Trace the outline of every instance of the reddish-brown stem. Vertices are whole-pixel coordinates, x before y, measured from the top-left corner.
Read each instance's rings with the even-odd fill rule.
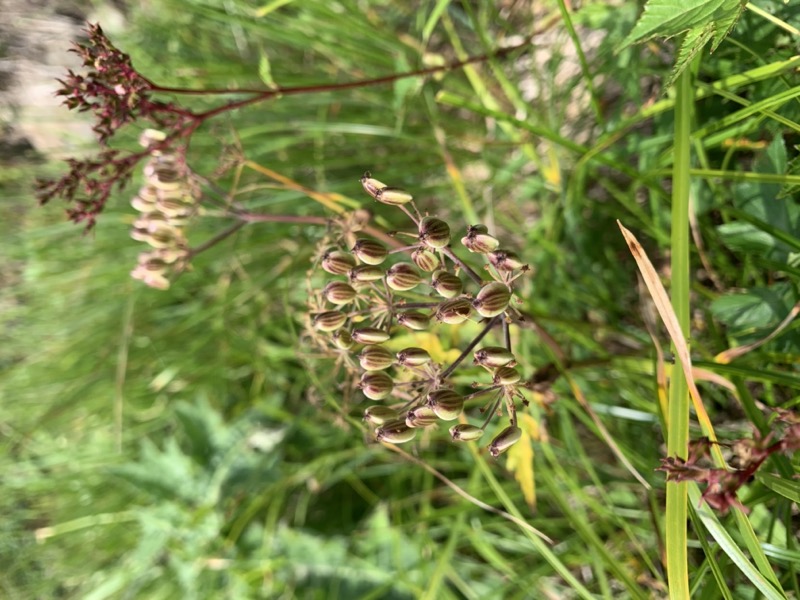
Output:
[[[494,317],[487,323],[485,327],[470,343],[462,352],[460,355],[440,376],[442,380],[446,379],[458,366],[472,351],[489,332],[503,315]]]
[[[526,46],[530,44],[531,37],[526,37],[521,43],[499,49],[493,53],[471,56],[463,60],[453,62],[445,65],[435,66],[373,78],[337,83],[277,88],[268,90],[243,88],[237,89],[191,89],[162,86],[147,80],[152,92],[193,95],[255,94],[255,97],[241,100],[196,115],[204,119],[224,111],[242,107],[252,103],[283,95],[290,95],[336,91],[382,84],[393,83],[401,79],[413,77],[422,77],[438,73],[459,69],[467,65],[486,61],[492,58],[497,58]]]

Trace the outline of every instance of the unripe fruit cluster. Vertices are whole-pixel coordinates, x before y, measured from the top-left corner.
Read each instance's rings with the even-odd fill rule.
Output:
[[[187,169],[180,156],[173,152],[158,150],[158,143],[165,139],[165,133],[154,130],[145,130],[139,141],[145,148],[151,148],[150,157],[144,168],[145,182],[131,202],[132,206],[140,213],[131,230],[131,238],[149,245],[152,249],[139,255],[137,265],[131,273],[132,278],[143,281],[148,286],[159,289],[166,289],[171,285],[167,275],[185,267],[188,256],[188,246],[183,227],[197,209],[197,190],[190,182]]]
[[[359,389],[368,399],[383,402],[366,408],[364,420],[376,426],[375,435],[380,442],[400,443],[412,440],[420,428],[458,419],[464,411],[465,399],[448,381],[453,369],[434,362],[426,349],[417,347],[389,350],[392,334],[400,330],[423,331],[438,323],[457,325],[468,320],[484,321],[488,330],[504,319],[509,323],[518,315],[512,306],[513,281],[528,269],[513,252],[501,249],[499,241],[482,225],[468,227],[460,242],[468,251],[485,256],[485,269],[493,279],[486,281],[451,250],[452,230],[447,222],[434,216],[420,215],[409,192],[384,184],[367,173],[360,179],[364,190],[378,202],[397,207],[414,221],[415,232],[402,234],[414,239],[408,246],[395,246],[367,237],[356,238],[348,247],[329,247],[321,254],[320,267],[336,279],[329,281],[319,292],[310,324],[339,352],[355,358],[344,363],[360,366]],[[521,376],[514,367],[514,357],[509,348],[486,345],[474,351],[474,364],[484,368],[492,374],[492,391],[499,392],[488,418],[494,414],[504,393],[511,423],[489,446],[490,453],[497,456],[519,439],[513,400]],[[451,438],[456,441],[473,441],[482,436],[488,420],[480,427],[463,423],[450,427]],[[465,291],[465,282],[476,287],[474,295]]]

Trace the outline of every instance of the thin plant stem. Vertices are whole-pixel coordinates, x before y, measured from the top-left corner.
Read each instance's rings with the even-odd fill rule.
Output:
[[[441,374],[441,379],[446,379],[458,366],[472,351],[488,333],[494,326],[501,315],[491,319],[486,325],[484,329],[478,334],[462,352],[458,358]]]

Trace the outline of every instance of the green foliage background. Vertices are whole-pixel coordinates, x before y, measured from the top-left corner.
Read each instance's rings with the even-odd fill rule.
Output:
[[[0,487],[0,596],[11,598],[420,598],[660,597],[667,593],[663,557],[664,474],[653,472],[664,452],[664,417],[658,404],[653,345],[645,330],[635,266],[614,221],[635,230],[656,262],[670,255],[670,170],[673,159],[674,100],[660,85],[672,76],[674,44],[657,37],[644,46],[621,47],[640,14],[636,3],[586,2],[576,10],[554,2],[275,2],[158,0],[130,10],[128,31],[113,40],[147,77],[163,85],[195,88],[293,86],[364,79],[422,67],[425,51],[451,60],[489,52],[501,41],[538,32],[530,49],[435,78],[276,99],[217,119],[194,136],[189,156],[193,169],[210,177],[231,145],[252,160],[316,190],[341,193],[373,211],[380,223],[396,224],[395,214],[361,194],[357,180],[364,170],[413,192],[423,208],[446,216],[457,232],[476,219],[489,224],[530,263],[534,274],[522,306],[566,348],[573,365],[554,385],[555,403],[527,409],[543,433],[533,445],[537,506],[529,507],[504,460],[490,461],[480,446],[455,446],[440,430],[407,449],[474,497],[519,516],[558,542],[545,546],[517,524],[464,500],[431,473],[377,445],[358,421],[362,406],[330,363],[304,342],[306,277],[324,230],[306,225],[254,224],[199,257],[166,293],[148,289],[127,276],[141,248],[127,236],[134,213],[121,193],[89,237],[62,219],[61,207],[33,208],[24,172],[4,170],[0,363]],[[701,390],[719,436],[731,439],[771,430],[766,407],[797,408],[800,340],[794,324],[773,341],[727,366],[711,361],[719,351],[763,338],[798,302],[800,234],[797,77],[800,19],[788,4],[767,0],[743,13],[728,39],[687,61],[694,83],[692,200],[703,253],[692,252],[692,349],[699,364],[731,380],[736,393],[706,383]],[[797,458],[779,457],[740,495],[778,584],[774,595],[798,594]],[[699,598],[753,598],[753,578],[695,521],[689,540],[690,585]],[[251,209],[274,214],[326,215],[314,200],[246,171],[238,198]],[[648,492],[615,458],[569,383],[581,389],[621,450],[652,486]],[[555,359],[540,338],[527,329],[519,336],[518,357],[529,374]],[[189,238],[197,244],[226,225],[211,216],[192,225]],[[719,518],[734,548],[747,548],[730,516]],[[179,99],[193,106],[212,106],[219,98]],[[230,171],[216,182],[223,191],[234,185]]]

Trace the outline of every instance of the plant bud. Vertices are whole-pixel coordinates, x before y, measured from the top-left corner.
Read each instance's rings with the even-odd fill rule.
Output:
[[[317,314],[313,318],[313,325],[315,329],[325,332],[332,332],[342,327],[347,320],[347,316],[345,313],[337,311],[328,311]]]
[[[366,397],[373,400],[382,400],[391,394],[394,386],[393,381],[390,376],[383,371],[368,371],[361,376],[360,387]]]
[[[388,407],[380,405],[373,405],[364,410],[364,421],[377,425],[383,424],[387,422],[400,419],[397,411]]]
[[[473,441],[478,439],[483,435],[484,430],[476,426],[467,424],[459,424],[450,428],[449,432],[453,441]]]
[[[474,364],[490,368],[497,368],[506,366],[514,363],[515,357],[511,351],[503,347],[485,347],[478,350],[474,354]]]
[[[376,439],[380,442],[385,442],[395,444],[404,443],[413,440],[416,435],[416,429],[411,428],[406,425],[405,421],[400,419],[387,422],[375,430]]]
[[[503,430],[496,436],[488,447],[490,453],[495,459],[514,444],[521,438],[522,432],[520,428],[512,425]]]
[[[463,412],[464,398],[452,390],[446,388],[442,388],[431,392],[427,396],[427,406],[432,409],[438,418],[447,421],[456,419]]]
[[[383,347],[376,345],[371,345],[364,348],[359,355],[359,361],[363,369],[367,371],[378,371],[383,370],[391,366],[395,361],[393,354]]]
[[[462,297],[446,300],[440,304],[435,314],[436,319],[441,322],[452,325],[461,323],[468,319],[471,313],[472,308],[470,301]]]
[[[342,305],[352,302],[355,298],[357,293],[355,289],[346,283],[337,281],[329,282],[322,291],[322,295],[330,302],[337,305]]]
[[[354,329],[351,334],[354,341],[361,344],[370,345],[379,344],[388,341],[390,337],[389,333],[382,329],[367,327]]]
[[[435,217],[424,217],[419,225],[419,238],[420,242],[432,248],[438,249],[446,247],[450,241],[450,229],[447,223]]]
[[[363,239],[357,239],[352,249],[353,254],[363,263],[370,265],[379,265],[388,257],[388,251],[384,245],[374,240],[361,238]]]
[[[431,361],[430,354],[425,349],[416,347],[410,347],[404,349],[397,353],[397,363],[405,367],[414,367],[424,365]]]
[[[418,406],[407,413],[405,422],[409,427],[418,428],[430,426],[435,424],[437,419],[436,415],[432,409],[426,406]]]
[[[497,269],[501,271],[511,271],[516,269],[520,269],[526,266],[515,253],[503,250],[496,250],[489,253],[488,256],[489,262]]]
[[[435,291],[444,298],[453,298],[461,293],[463,289],[463,283],[459,277],[445,270],[439,270],[434,273],[431,284]]]
[[[381,182],[371,177],[371,173],[367,170],[360,179],[362,186],[367,193],[375,199],[377,192],[387,186]]]
[[[178,218],[191,216],[195,211],[195,205],[194,200],[191,195],[184,193],[172,194],[160,195],[157,201],[157,207],[160,212],[168,218]]]
[[[321,263],[322,268],[327,272],[336,275],[340,275],[347,274],[356,264],[355,258],[351,255],[342,251],[331,249],[326,251],[322,258]]]
[[[412,265],[408,263],[401,262],[394,265],[387,270],[386,275],[386,282],[389,287],[396,291],[405,291],[413,289],[421,282],[421,278]]]
[[[374,198],[378,201],[384,204],[397,206],[405,204],[413,200],[413,196],[407,192],[399,188],[389,187],[384,187],[376,191]]]
[[[339,329],[333,333],[332,338],[335,345],[340,349],[344,350],[348,350],[352,348],[355,344],[349,331],[343,329]]]
[[[511,297],[511,293],[507,285],[500,282],[491,282],[481,288],[472,303],[473,308],[483,317],[494,317],[503,313],[508,306]]]
[[[440,265],[440,261],[436,254],[424,248],[418,248],[412,253],[411,258],[415,265],[423,271],[428,272],[434,272]]]
[[[496,385],[513,385],[519,382],[521,378],[520,374],[514,367],[505,366],[497,369],[493,376],[493,383]]]
[[[397,322],[401,325],[415,331],[421,331],[427,329],[430,322],[430,318],[428,315],[415,311],[408,311],[398,315]]]
[[[484,254],[496,250],[499,245],[499,241],[495,238],[487,233],[487,228],[481,224],[474,226],[470,226],[467,231],[467,235],[461,239],[462,244],[471,252]]]

